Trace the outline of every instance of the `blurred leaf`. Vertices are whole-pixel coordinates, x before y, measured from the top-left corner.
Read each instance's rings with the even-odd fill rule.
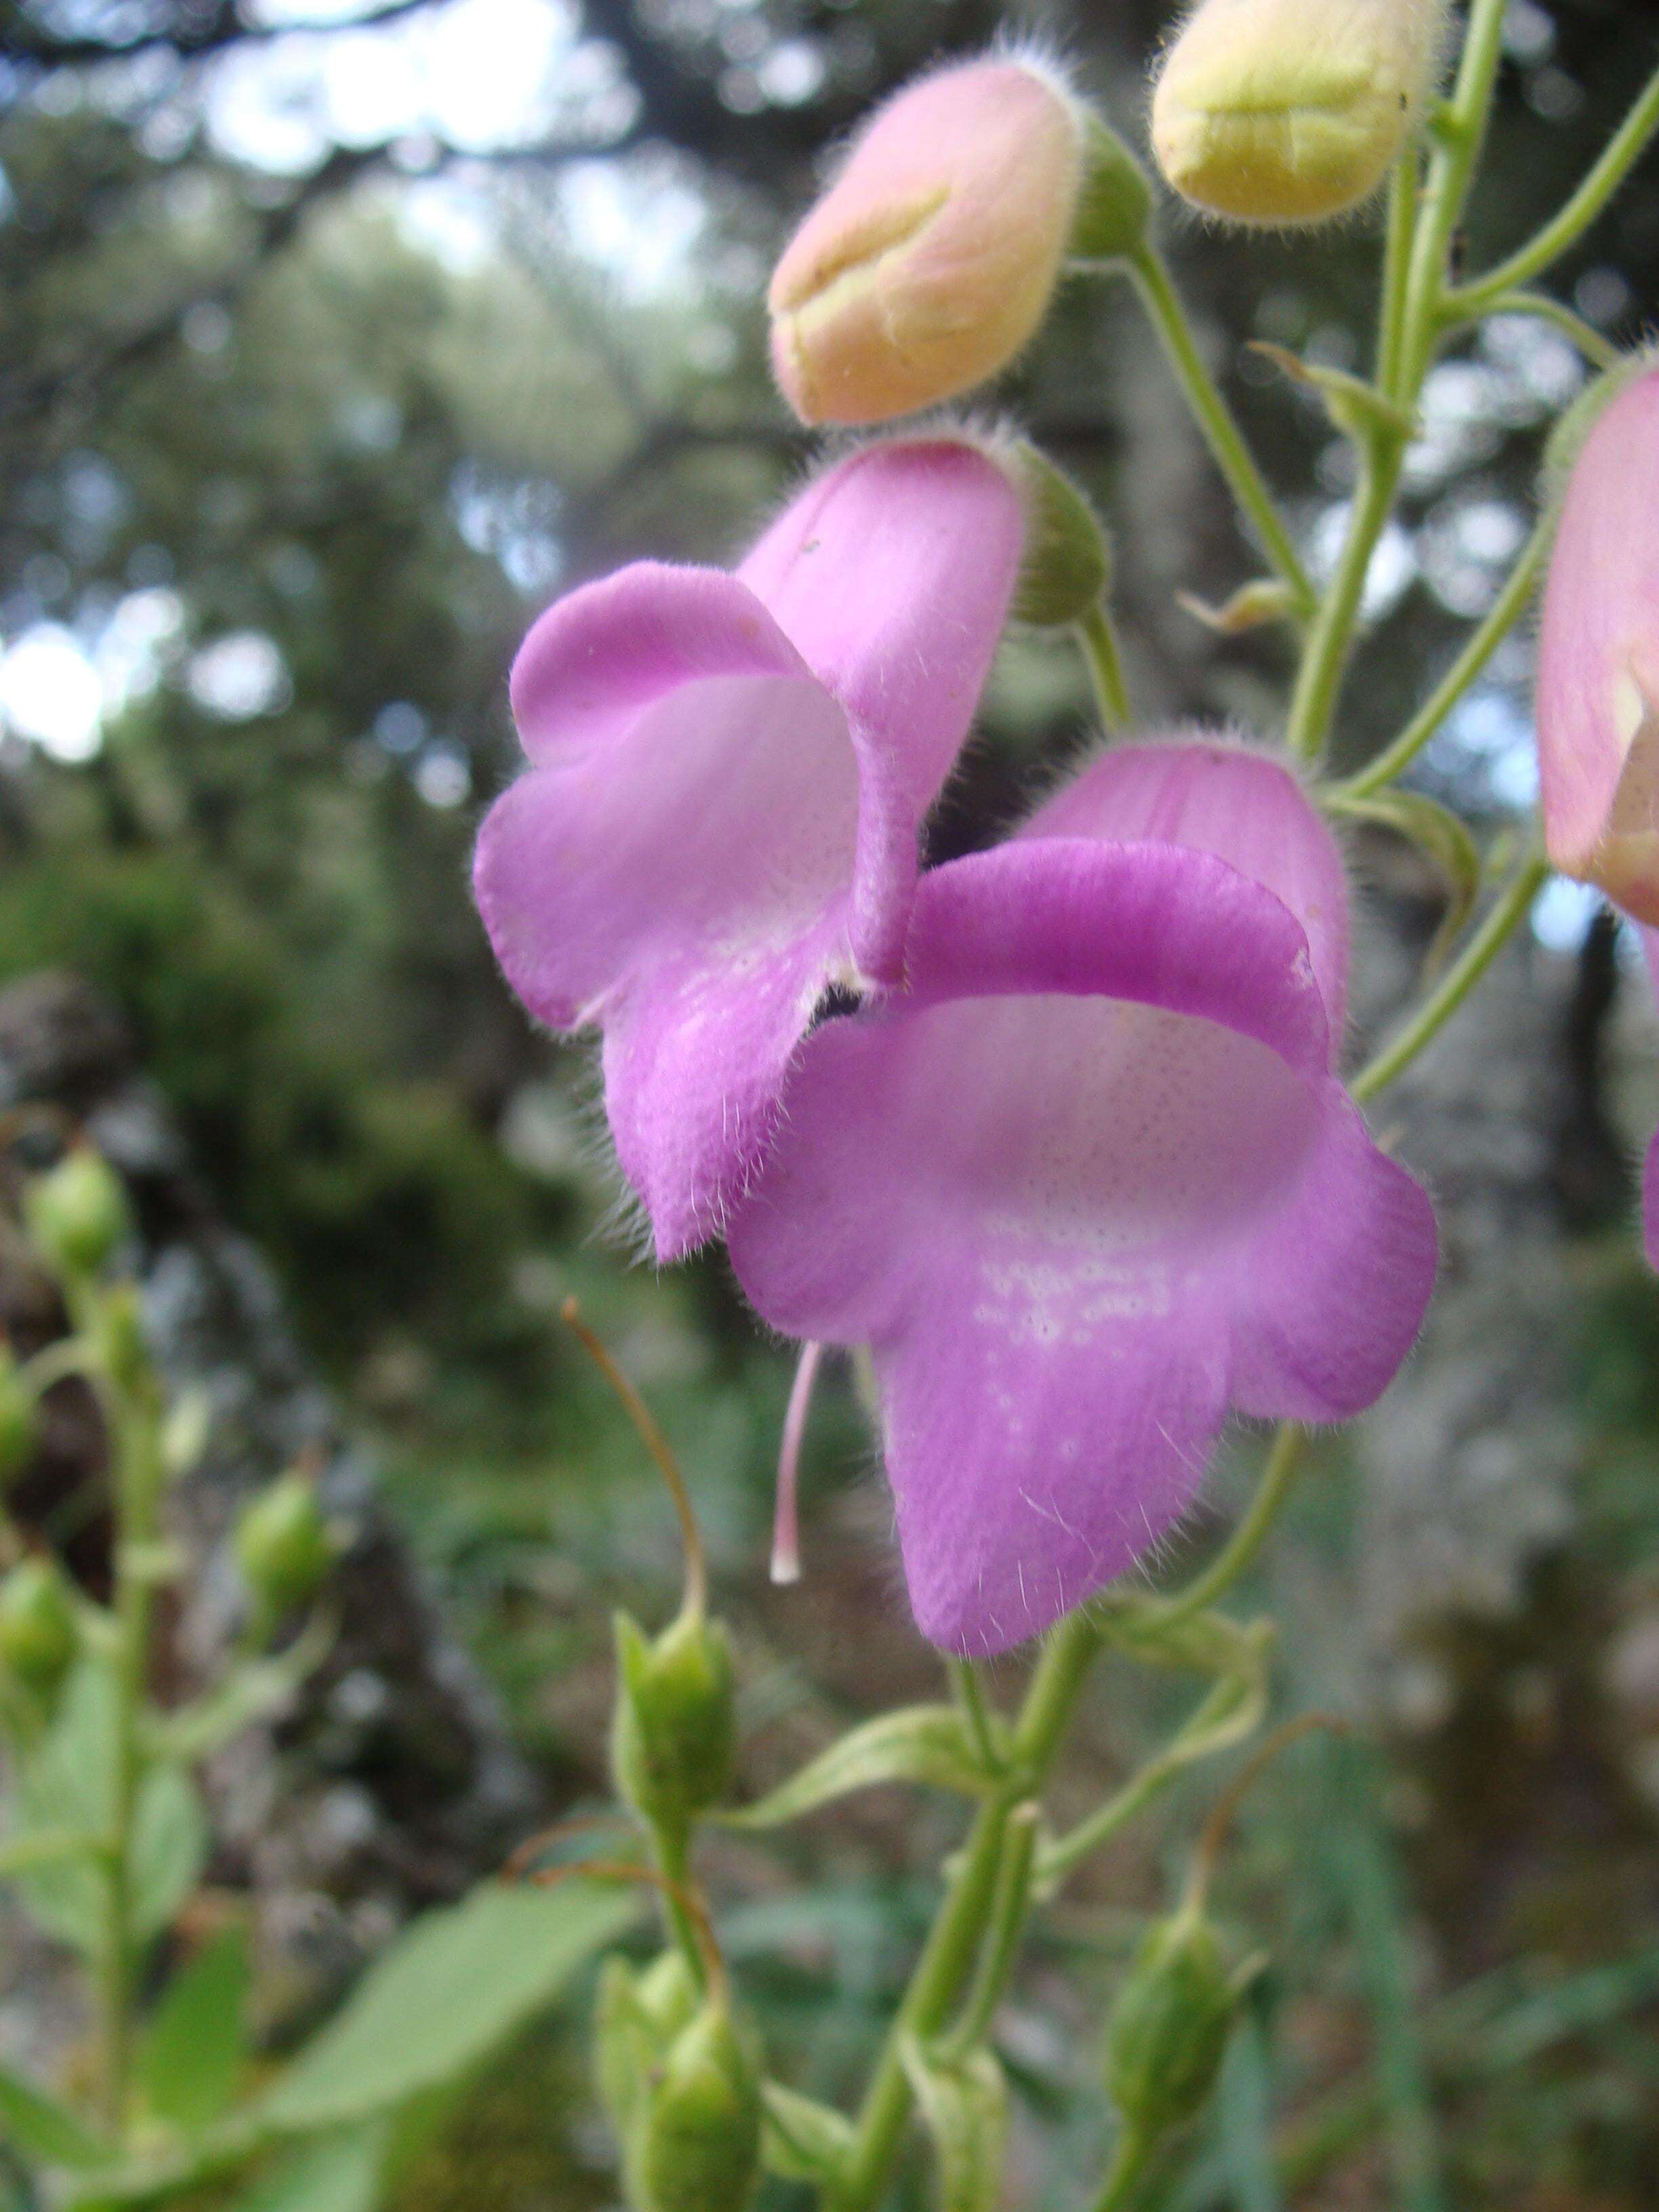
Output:
[[[142,1784],[134,1817],[131,1857],[132,1875],[131,1927],[134,1938],[142,1943],[163,1931],[198,1884],[211,1846],[210,1828],[199,1791],[187,1771],[169,1763],[152,1768]]]
[[[110,2163],[114,2154],[110,2147],[87,2128],[73,2112],[42,2090],[4,2068],[0,2068],[0,2126],[6,2138],[32,2157],[50,2165],[86,2171]]]
[[[894,1782],[911,1782],[975,1796],[983,1795],[996,1780],[981,1765],[957,1713],[951,1706],[933,1705],[900,1709],[856,1729],[753,1806],[715,1815],[721,1826],[759,1830],[784,1825],[856,1790]]]
[[[106,1660],[88,1654],[72,1673],[51,1728],[37,1755],[22,1767],[17,1790],[17,1837],[44,1832],[107,1834],[112,1819],[117,1720],[115,1681]],[[29,1915],[49,1934],[88,1957],[102,1941],[105,1884],[100,1870],[82,1858],[58,1857],[18,1875],[17,1886]]]
[[[233,2200],[228,2212],[372,2212],[379,2199],[386,2129],[382,2123],[361,2125],[322,2136],[290,2152],[254,2185]]]
[[[230,2104],[246,2052],[244,2013],[252,1976],[245,1929],[234,1924],[208,1942],[172,1980],[152,2021],[141,2055],[138,2080],[152,2111],[190,2135],[198,2134],[219,2118]]]
[[[937,2156],[941,2212],[995,2212],[1000,2202],[1008,2125],[1007,2088],[999,2061],[988,2049],[979,2049],[957,2060],[940,2061],[909,2039],[902,2051],[922,2125],[931,2139]]]
[[[283,1709],[327,1655],[337,1634],[337,1623],[325,1613],[314,1614],[295,1641],[277,1655],[238,1665],[205,1697],[169,1716],[162,1726],[162,1741],[170,1758],[188,1763],[204,1759],[246,1729]]]
[[[423,1915],[374,1963],[342,2013],[304,2050],[258,2108],[261,2122],[278,2130],[305,2132],[365,2119],[469,2069],[548,2003],[584,1960],[617,1938],[641,1910],[637,1899],[612,1889],[572,1882],[550,1890],[488,1884],[459,1905]]]

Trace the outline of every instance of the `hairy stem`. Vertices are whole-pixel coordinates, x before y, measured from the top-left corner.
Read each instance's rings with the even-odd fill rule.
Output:
[[[1176,375],[1194,416],[1242,512],[1251,524],[1273,567],[1291,591],[1297,612],[1304,617],[1313,611],[1316,593],[1267,483],[1224,398],[1204,362],[1164,261],[1149,241],[1130,256],[1127,266]]]
[[[1088,670],[1096,707],[1105,730],[1111,734],[1121,734],[1132,726],[1133,716],[1115,628],[1104,605],[1096,605],[1074,625]]]
[[[1626,119],[1565,206],[1521,248],[1496,268],[1452,293],[1446,302],[1448,311],[1461,319],[1488,311],[1499,295],[1528,284],[1549,268],[1577,241],[1602,213],[1659,130],[1659,70],[1655,70]]]
[[[1364,798],[1393,782],[1425,748],[1486,668],[1498,649],[1522,617],[1532,598],[1545,564],[1553,530],[1547,519],[1539,523],[1492,609],[1469,639],[1443,680],[1398,738],[1363,768],[1336,787],[1344,797]]]
[[[887,2184],[900,2148],[913,2099],[901,2051],[908,2036],[925,2041],[941,2033],[971,1973],[995,1899],[1010,1819],[1047,1777],[1101,1641],[1100,1630],[1085,1609],[1063,1621],[1048,1641],[1015,1727],[1009,1782],[978,1814],[934,1924],[894,2021],[855,2129],[854,2142],[830,2200],[836,2212],[872,2212]]]

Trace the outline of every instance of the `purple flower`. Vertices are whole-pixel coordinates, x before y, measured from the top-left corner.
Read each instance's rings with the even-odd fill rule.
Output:
[[[786,1069],[827,989],[897,981],[916,879],[918,827],[962,748],[1006,613],[1023,548],[1020,499],[1005,471],[974,444],[936,438],[867,448],[811,483],[733,574],[646,562],[574,592],[543,615],[523,645],[512,674],[513,709],[532,766],[486,817],[474,867],[480,911],[508,980],[533,1013],[556,1029],[602,1028],[606,1108],[623,1170],[647,1206],[660,1259],[678,1258],[714,1232],[765,1157]]]
[[[1373,1145],[1334,1070],[1344,1016],[1348,925],[1345,878],[1328,830],[1285,768],[1229,742],[1128,745],[1098,758],[1006,846],[943,867],[923,880],[911,920],[907,987],[854,1017],[821,1024],[797,1055],[775,1151],[728,1232],[736,1272],[763,1316],[792,1335],[872,1347],[910,1598],[923,1632],[952,1651],[989,1654],[1026,1638],[1089,1596],[1152,1547],[1190,1503],[1227,1412],[1319,1422],[1352,1416],[1383,1390],[1415,1339],[1436,1273],[1436,1225],[1423,1190]]]

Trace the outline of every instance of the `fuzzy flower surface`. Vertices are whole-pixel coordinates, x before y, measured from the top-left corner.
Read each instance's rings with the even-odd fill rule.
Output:
[[[1549,857],[1563,872],[1595,884],[1640,923],[1659,927],[1659,369],[1650,369],[1618,392],[1593,423],[1566,483],[1552,558],[1540,628],[1536,704],[1542,804]]]
[[[1231,741],[1188,740],[1118,747],[1064,787],[1012,842],[925,877],[912,917],[905,988],[857,1015],[821,1024],[799,1054],[775,1151],[728,1232],[737,1274],[763,1317],[789,1334],[872,1348],[909,1597],[922,1632],[951,1651],[989,1655],[1036,1634],[1144,1555],[1190,1504],[1227,1413],[1328,1422],[1356,1414],[1384,1389],[1415,1339],[1436,1275],[1433,1210],[1416,1182],[1375,1146],[1334,1070],[1346,1002],[1349,909],[1341,863],[1326,828],[1285,768]]]
[[[733,573],[643,562],[572,592],[531,630],[511,672],[513,711],[530,766],[485,817],[475,856],[475,893],[497,958],[526,1007],[556,1030],[601,1030],[605,1106],[622,1168],[648,1212],[659,1258],[675,1259],[714,1234],[765,1156],[787,1066],[828,988],[897,981],[916,878],[919,826],[963,743],[1005,620],[1019,567],[1024,527],[1019,495],[997,460],[968,441],[933,439],[868,447],[811,481]]]
[[[1246,224],[1294,226],[1328,220],[1363,202],[1378,187],[1421,117],[1440,53],[1446,10],[1443,0],[1200,0],[1166,54],[1154,92],[1151,130],[1159,167],[1174,189],[1201,210]]]
[[[995,56],[942,70],[902,89],[867,122],[829,190],[809,213],[778,263],[769,293],[774,369],[785,398],[805,422],[852,425],[881,422],[956,397],[1000,373],[1035,334],[1053,295],[1078,204],[1085,166],[1079,108],[1054,72],[1023,58]]]

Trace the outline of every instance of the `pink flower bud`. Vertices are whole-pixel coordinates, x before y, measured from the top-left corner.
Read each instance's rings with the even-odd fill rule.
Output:
[[[1639,922],[1659,926],[1659,368],[1649,367],[1611,398],[1590,428],[1567,481],[1544,605],[1537,690],[1537,720],[1544,816],[1549,858],[1562,872],[1595,884]]]
[[[1085,159],[1082,114],[1057,78],[1025,60],[992,58],[952,67],[915,82],[875,113],[856,141],[838,177],[799,229],[777,266],[769,292],[774,369],[786,398],[805,422],[874,423],[947,399],[997,374],[1034,335],[1049,304],[1076,211]]]

